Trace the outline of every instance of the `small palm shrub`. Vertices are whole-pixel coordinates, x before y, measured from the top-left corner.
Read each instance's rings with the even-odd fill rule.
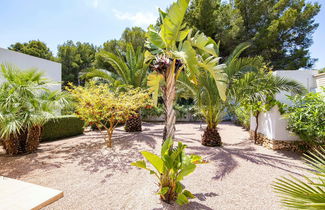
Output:
[[[291,176],[291,179],[283,177],[278,179],[273,186],[276,192],[280,195],[282,204],[285,207],[296,209],[325,209],[325,148],[321,148],[305,155],[305,159],[307,163],[307,166],[312,170],[308,171],[313,175],[310,177],[304,176],[305,180],[301,180]]]
[[[197,164],[204,163],[201,157],[196,155],[186,155],[185,150],[186,146],[179,141],[177,147],[173,148],[173,140],[169,137],[164,143],[161,149],[161,157],[154,154],[146,151],[142,151],[141,153],[148,162],[153,166],[155,170],[147,167],[145,160],[138,161],[131,164],[131,165],[148,170],[149,172],[157,177],[159,185],[159,189],[158,193],[163,201],[169,203],[176,200],[179,205],[187,204],[189,198],[194,198],[193,194],[187,190],[183,189],[185,188],[180,181],[186,176],[192,173],[195,169]]]
[[[286,112],[287,112],[285,116],[288,118],[288,130],[289,130],[297,134],[304,141],[311,146],[318,145],[325,145],[325,99],[324,94],[320,93],[308,93],[307,95],[303,96],[298,95],[291,98],[293,105],[287,108]]]
[[[56,116],[61,108],[63,108],[68,102],[65,97],[65,93],[58,91],[52,91],[48,89],[49,81],[45,78],[43,73],[39,72],[34,69],[22,71],[13,66],[7,65],[1,65],[0,72],[0,78],[3,82],[0,86],[0,142],[6,151],[7,154],[14,155],[35,152],[38,147],[42,129],[44,124],[52,117]]]

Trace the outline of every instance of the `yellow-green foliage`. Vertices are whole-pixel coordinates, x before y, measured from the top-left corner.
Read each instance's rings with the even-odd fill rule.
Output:
[[[133,115],[138,115],[137,110],[150,104],[151,102],[149,94],[146,90],[136,89],[132,89],[121,92],[117,90],[111,90],[109,84],[100,84],[98,85],[93,82],[84,87],[80,86],[77,87],[72,85],[67,89],[75,98],[77,102],[76,111],[76,115],[90,125],[94,124],[101,130],[103,127],[107,133],[105,139],[109,147],[113,146],[112,145],[112,140],[111,140],[114,129],[118,123],[124,123],[127,119]]]

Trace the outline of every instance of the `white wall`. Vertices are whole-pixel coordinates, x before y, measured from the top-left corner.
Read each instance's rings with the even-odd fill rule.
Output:
[[[277,105],[269,111],[265,113],[261,113],[259,117],[259,125],[258,132],[263,134],[271,140],[292,141],[300,140],[299,137],[292,133],[287,130],[287,120],[279,113]],[[294,70],[290,71],[275,71],[273,74],[277,76],[295,80],[300,83],[306,87],[308,91],[314,91],[316,87],[316,83],[315,79],[313,75],[317,74],[317,71],[307,70]],[[291,101],[286,96],[291,94],[284,91],[276,95],[276,99],[280,102],[291,105]],[[250,130],[255,130],[256,126],[256,119],[252,115],[250,122]]]
[[[34,68],[45,73],[45,77],[54,82],[59,84],[56,84],[50,85],[50,89],[55,90],[60,90],[61,88],[61,64],[59,63],[36,57],[13,51],[1,48],[0,49],[0,64],[8,64],[13,65],[23,70]]]

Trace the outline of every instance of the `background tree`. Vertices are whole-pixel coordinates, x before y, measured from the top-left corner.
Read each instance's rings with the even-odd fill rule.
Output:
[[[50,50],[44,42],[37,40],[32,40],[26,43],[22,43],[18,42],[14,44],[10,45],[10,47],[8,47],[8,49],[37,57],[49,60],[54,60],[54,58],[51,51]]]
[[[315,22],[314,18],[320,10],[320,5],[317,3],[308,3],[304,0],[291,1],[283,0],[263,0],[259,1],[253,0],[236,0],[232,1],[210,0],[193,0],[187,15],[186,21],[191,26],[203,32],[215,40],[220,40],[221,48],[224,49],[221,53],[221,57],[227,57],[238,44],[247,41],[252,41],[252,47],[245,52],[245,55],[254,56],[260,55],[276,69],[288,69],[311,68],[315,60],[310,57],[308,48],[312,45],[312,34],[318,26]]]
[[[95,54],[97,50],[97,47],[91,44],[78,42],[76,44],[70,40],[61,45],[58,46],[58,60],[62,65],[62,79],[65,85],[66,83],[71,82],[75,84],[79,84],[79,74],[87,69],[92,67],[95,59]]]

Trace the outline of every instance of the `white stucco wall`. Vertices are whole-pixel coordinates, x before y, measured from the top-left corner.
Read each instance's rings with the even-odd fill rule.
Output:
[[[264,134],[267,138],[271,140],[292,141],[300,140],[299,137],[292,133],[287,130],[287,120],[279,113],[277,105],[269,111],[265,113],[261,113],[259,117],[259,124],[258,133]],[[308,91],[315,91],[316,87],[316,83],[315,79],[313,75],[317,74],[317,71],[309,70],[294,70],[290,71],[276,71],[272,74],[286,78],[295,80],[305,86]],[[291,94],[284,91],[276,95],[276,99],[281,102],[290,105],[291,101],[286,96]],[[255,117],[251,117],[250,124],[250,130],[255,130],[256,126],[256,121]]]
[[[54,82],[58,84],[56,84],[50,85],[50,89],[55,90],[60,90],[61,88],[61,64],[59,63],[36,57],[13,51],[1,48],[0,49],[0,64],[8,64],[13,65],[17,67],[22,70],[30,69],[33,68],[38,70],[44,72],[45,76],[45,77]]]

